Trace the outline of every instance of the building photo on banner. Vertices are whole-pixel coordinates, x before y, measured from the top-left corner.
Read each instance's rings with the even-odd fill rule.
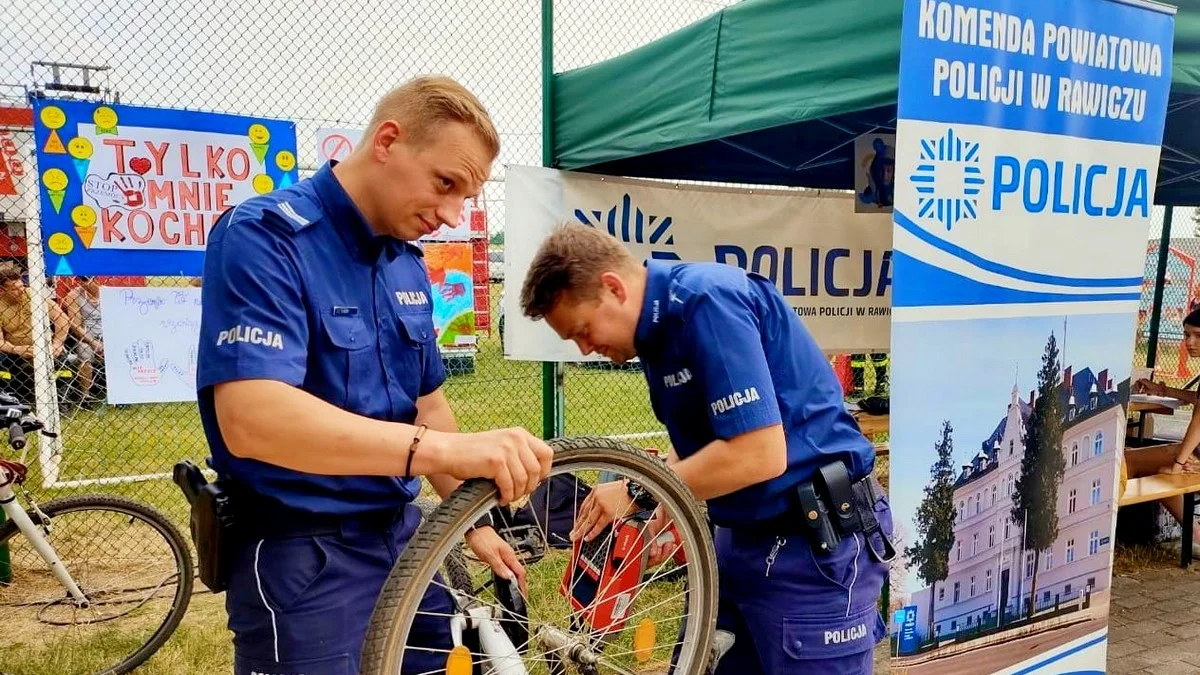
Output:
[[[618,178],[536,167],[509,166],[506,173],[507,223],[505,274],[509,288],[520,289],[527,269],[543,239],[561,222],[576,222],[603,230],[623,241],[638,258],[727,263],[767,277],[775,284],[822,348],[831,353],[887,351],[889,342],[892,273],[891,216],[887,212],[855,213],[854,195],[837,192],[720,188]],[[509,359],[562,362],[600,360],[600,356],[583,357],[574,343],[561,340],[544,322],[530,322],[520,312],[518,292],[505,294],[505,355]]]
[[[892,666],[912,675],[975,673],[1097,673],[1105,671],[1114,535],[1139,298],[1170,83],[1174,18],[1172,8],[1113,0],[1071,0],[1040,4],[1000,0],[957,3],[905,0],[895,154],[892,451],[891,498],[897,521],[910,537],[892,593],[903,605],[892,618],[897,638]],[[993,22],[990,35],[978,29],[985,16]]]

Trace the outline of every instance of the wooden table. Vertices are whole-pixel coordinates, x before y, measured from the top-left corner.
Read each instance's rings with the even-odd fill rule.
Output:
[[[1119,502],[1121,507],[1179,496],[1183,496],[1183,509],[1181,545],[1181,567],[1188,568],[1192,560],[1192,543],[1196,496],[1200,489],[1200,474],[1189,473],[1179,474],[1159,474],[1129,479]]]
[[[1144,427],[1146,415],[1152,414],[1173,415],[1175,409],[1158,402],[1135,401],[1131,400],[1129,403],[1129,413],[1137,413],[1138,417],[1137,422],[1132,425],[1137,429],[1137,437],[1139,444],[1144,441]]]
[[[890,415],[870,415],[860,411],[854,413],[855,418],[858,423],[863,434],[868,437],[883,433],[889,433],[889,423]]]

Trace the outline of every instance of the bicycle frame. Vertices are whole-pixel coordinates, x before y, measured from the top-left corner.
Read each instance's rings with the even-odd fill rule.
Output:
[[[12,488],[11,477],[6,469],[0,468],[0,503],[6,515],[33,546],[46,563],[54,575],[67,590],[70,595],[80,606],[85,607],[89,604],[87,598],[67,571],[51,545],[46,540],[39,528],[20,505]]]
[[[461,646],[463,631],[469,628],[475,629],[478,633],[481,651],[491,667],[486,671],[494,675],[529,675],[518,651],[493,615],[493,608],[476,603],[459,591],[450,591],[459,613],[450,620],[452,642],[455,647]]]

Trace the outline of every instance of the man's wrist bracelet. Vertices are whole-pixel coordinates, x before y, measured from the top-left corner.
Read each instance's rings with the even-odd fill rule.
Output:
[[[428,426],[421,424],[417,430],[409,447],[404,476],[406,480],[412,478],[411,468],[414,456],[418,445]]]

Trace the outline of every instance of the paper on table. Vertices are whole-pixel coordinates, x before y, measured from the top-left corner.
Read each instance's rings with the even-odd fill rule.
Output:
[[[1158,396],[1154,396],[1146,394],[1130,394],[1130,402],[1149,403],[1162,405],[1173,409],[1178,408],[1181,404],[1180,400],[1170,397]]]

